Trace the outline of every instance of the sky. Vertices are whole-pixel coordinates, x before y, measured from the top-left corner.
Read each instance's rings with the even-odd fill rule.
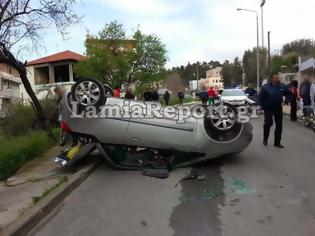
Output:
[[[28,60],[44,56],[65,50],[71,50],[83,54],[85,51],[84,42],[87,32],[94,35],[103,28],[105,24],[115,20],[125,25],[128,36],[139,26],[144,33],[155,34],[161,38],[168,51],[168,58],[167,67],[185,65],[189,62],[217,60],[222,62],[227,59],[232,60],[236,57],[242,58],[244,51],[256,46],[256,19],[254,13],[236,11],[237,8],[245,8],[260,11],[260,0],[79,0],[74,9],[77,14],[83,17],[81,23],[70,27],[68,36],[65,41],[61,36],[52,26],[44,31],[42,35],[45,47],[34,54]],[[297,1],[287,0],[266,0],[264,11],[265,47],[267,43],[267,31],[271,31],[271,44],[272,52],[276,53],[282,45],[293,40],[303,38],[315,38],[314,22],[315,0],[301,0]],[[261,28],[259,32],[261,44]]]

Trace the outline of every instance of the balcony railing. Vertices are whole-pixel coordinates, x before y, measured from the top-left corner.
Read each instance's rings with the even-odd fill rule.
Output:
[[[35,91],[38,92],[44,91],[46,90],[50,90],[56,87],[57,86],[61,86],[66,88],[70,87],[74,84],[76,83],[74,82],[60,82],[56,83],[46,84],[35,85]]]
[[[16,77],[12,75],[2,71],[0,71],[0,79],[2,78],[6,80],[10,80],[9,81],[21,84],[22,83],[20,78],[18,77]]]
[[[20,93],[18,89],[4,89],[6,90],[1,90],[0,93],[0,98],[16,99],[20,98]]]

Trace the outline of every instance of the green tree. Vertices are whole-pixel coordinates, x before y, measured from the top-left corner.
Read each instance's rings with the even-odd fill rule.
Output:
[[[258,85],[257,84],[257,55],[256,57],[257,48],[252,49],[254,50],[249,50],[245,51],[243,58],[243,61],[244,71],[246,75],[246,84],[251,84],[254,86]],[[268,71],[267,60],[267,50],[265,49],[260,49],[260,82],[261,80],[267,78],[269,73]]]
[[[242,84],[243,67],[241,62],[237,56],[234,60],[233,64],[232,65],[232,70],[231,75],[232,81],[238,85]]]
[[[282,71],[283,69],[284,66],[287,72],[296,72],[296,70],[295,66],[298,62],[298,54],[294,52],[284,55],[274,55],[271,60],[271,71]]]
[[[222,68],[222,75],[223,79],[224,87],[230,87],[232,83],[232,67],[231,63],[227,60],[223,63]]]
[[[167,53],[165,46],[157,36],[143,34],[139,29],[134,33],[130,39],[127,38],[124,27],[116,21],[114,21],[106,25],[98,34],[99,36],[86,40],[86,49],[87,59],[79,63],[76,67],[76,72],[79,76],[86,77],[91,77],[108,83],[113,86],[125,83],[128,85],[135,82],[138,86],[147,86],[152,85],[153,82],[162,80],[164,77],[165,66],[167,59],[166,55]]]
[[[242,84],[242,80],[243,68],[242,64],[237,56],[232,64],[227,60],[223,63],[222,68],[222,74],[224,85],[225,87],[229,87],[233,84],[239,85]]]
[[[310,39],[299,39],[301,40],[296,40],[286,44],[283,46],[281,51],[282,55],[286,55],[292,53],[296,53],[302,56],[313,55],[315,55],[315,45],[314,40]]]

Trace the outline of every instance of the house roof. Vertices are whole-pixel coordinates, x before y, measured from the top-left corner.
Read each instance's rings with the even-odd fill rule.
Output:
[[[33,65],[35,65],[49,63],[55,62],[68,60],[79,61],[83,60],[85,57],[82,55],[68,50],[66,51],[65,51],[51,55],[34,60],[27,63],[28,66]]]

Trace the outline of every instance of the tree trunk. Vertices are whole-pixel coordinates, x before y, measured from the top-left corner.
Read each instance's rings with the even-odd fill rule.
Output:
[[[46,123],[47,119],[47,118],[41,105],[33,90],[31,85],[27,77],[26,63],[23,63],[17,60],[10,51],[6,48],[4,44],[0,44],[1,48],[0,53],[0,63],[4,63],[9,65],[16,69],[17,70],[19,74],[24,87],[30,98],[33,104],[39,123],[40,128],[48,132],[48,135],[52,137],[53,136],[51,132],[48,128]]]

